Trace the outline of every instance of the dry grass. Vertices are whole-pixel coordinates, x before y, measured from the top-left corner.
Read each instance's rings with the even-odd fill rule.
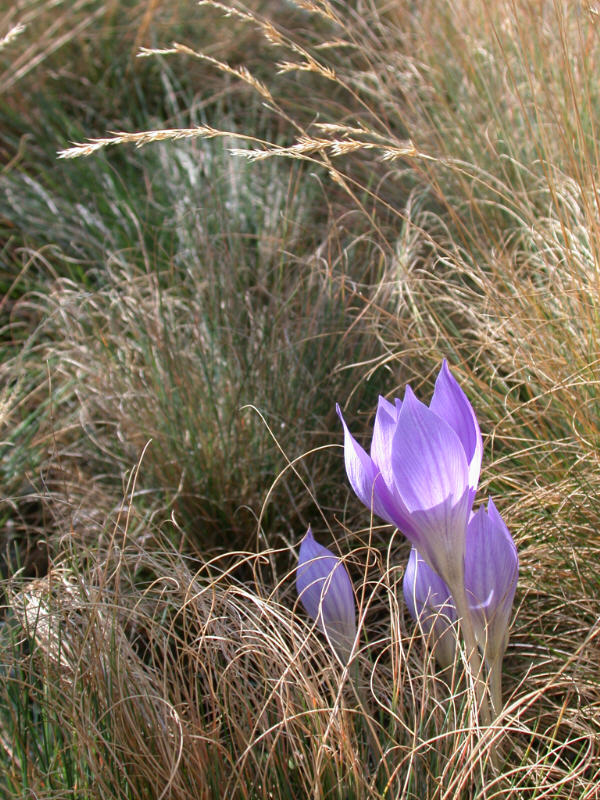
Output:
[[[531,590],[522,605],[509,656],[511,684],[504,714],[489,731],[478,731],[472,715],[472,699],[460,680],[461,663],[453,674],[441,678],[401,613],[400,566],[385,566],[379,553],[358,547],[351,556],[365,626],[354,657],[365,699],[356,696],[349,673],[340,669],[323,640],[296,615],[293,576],[274,567],[282,553],[234,553],[200,564],[184,559],[159,537],[142,548],[130,541],[123,515],[112,531],[107,550],[86,551],[85,573],[73,567],[72,555],[57,563],[43,580],[11,583],[10,608],[26,634],[31,655],[20,658],[29,671],[29,702],[43,706],[46,720],[59,725],[64,737],[54,756],[56,773],[72,758],[85,797],[265,797],[408,797],[592,797],[598,776],[598,742],[594,718],[599,703],[596,665],[599,629],[584,635],[574,627],[552,647],[547,635],[536,643],[536,601]],[[25,772],[32,787],[48,776],[15,752],[7,781]],[[492,745],[501,750],[501,768],[495,773],[488,764]],[[573,606],[553,610],[562,623],[575,622]],[[69,546],[81,555],[77,534]]]

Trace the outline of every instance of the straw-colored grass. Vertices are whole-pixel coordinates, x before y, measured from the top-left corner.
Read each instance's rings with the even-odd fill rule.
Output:
[[[0,394],[4,607],[0,630],[3,678],[0,707],[0,785],[6,797],[81,798],[441,798],[595,800],[600,780],[600,565],[598,143],[600,16],[594,3],[456,0],[421,4],[298,0],[292,3],[103,4],[89,0],[68,16],[43,3],[2,19],[2,90],[9,100],[0,146],[6,165],[0,180],[3,385]],[[443,675],[403,607],[401,582],[408,549],[401,535],[371,519],[346,488],[335,401],[358,430],[369,431],[377,395],[400,395],[406,382],[426,397],[443,356],[469,396],[481,423],[486,448],[479,500],[491,492],[518,545],[521,569],[504,678],[505,710],[490,728],[480,726],[460,655],[454,669]],[[298,605],[294,584],[295,549],[308,524],[346,558],[359,600],[360,631],[352,663],[344,671]],[[36,107],[15,90],[38,79],[46,94]],[[49,78],[59,66],[68,97],[62,99]],[[85,88],[108,64],[111,75],[94,91]]]
[[[19,670],[6,685],[5,729],[19,729],[26,717],[34,743],[45,746],[45,759],[33,759],[20,739],[3,740],[12,757],[4,786],[17,787],[25,775],[29,786],[62,787],[70,769],[75,789],[91,797],[298,797],[457,797],[592,797],[598,775],[595,712],[597,705],[597,636],[573,627],[551,645],[552,622],[536,616],[539,600],[526,591],[509,655],[509,686],[504,714],[488,732],[477,731],[458,662],[454,673],[439,677],[411,623],[408,628],[399,603],[400,565],[384,565],[379,553],[359,548],[353,554],[351,570],[362,599],[359,611],[365,626],[355,656],[364,692],[357,696],[347,671],[342,671],[322,640],[297,616],[292,574],[277,571],[277,552],[235,553],[200,564],[183,558],[158,536],[141,547],[129,539],[124,513],[110,533],[110,544],[102,555],[76,547],[78,561],[85,552],[85,572],[75,566],[70,552],[42,580],[10,583],[11,623],[5,624],[5,657],[18,658]],[[578,611],[565,604],[555,612],[562,623],[575,622]],[[496,773],[488,762],[492,745],[502,754]]]

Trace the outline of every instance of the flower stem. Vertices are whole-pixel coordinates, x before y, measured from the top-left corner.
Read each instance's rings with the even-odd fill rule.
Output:
[[[502,654],[494,659],[488,662],[489,683],[492,707],[492,711],[494,718],[498,717],[503,708],[502,697]]]
[[[488,687],[483,672],[483,665],[478,647],[467,598],[464,588],[461,584],[457,587],[450,587],[459,619],[466,649],[467,661],[475,693],[479,715],[483,725],[488,726],[492,723],[492,714],[490,708]]]

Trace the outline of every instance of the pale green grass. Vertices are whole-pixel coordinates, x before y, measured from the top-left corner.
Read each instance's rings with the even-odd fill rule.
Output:
[[[75,183],[64,186],[60,218],[53,218],[54,198],[31,180],[12,174],[5,181],[5,216],[29,208],[30,234],[39,237],[48,225],[55,229],[56,245],[37,266],[43,285],[15,305],[13,331],[19,317],[37,320],[39,325],[9,369],[44,364],[36,409],[24,401],[28,386],[22,386],[10,419],[27,423],[28,432],[45,425],[34,465],[35,446],[29,452],[34,470],[47,463],[46,486],[66,498],[68,514],[73,505],[97,505],[97,489],[108,486],[110,510],[122,488],[122,477],[147,444],[141,490],[152,492],[153,504],[160,498],[167,514],[174,504],[179,521],[191,526],[189,538],[203,548],[216,540],[226,549],[255,539],[255,520],[269,487],[286,462],[279,448],[290,458],[332,443],[328,432],[335,424],[334,397],[347,397],[355,386],[352,372],[340,368],[354,358],[369,359],[377,343],[359,325],[351,330],[356,314],[344,304],[343,272],[334,276],[316,253],[322,244],[315,232],[313,211],[324,197],[317,179],[302,181],[302,172],[274,162],[263,170],[243,162],[234,170],[221,141],[182,146],[175,154],[166,146],[136,158],[136,181],[126,181],[103,161],[88,182],[88,192],[74,203]],[[304,486],[291,471],[280,483],[263,519],[276,531],[292,536],[310,520],[302,510],[314,504]],[[319,483],[339,496],[340,463],[323,451],[299,467],[309,483]],[[13,466],[22,433],[18,426],[7,431],[7,479],[21,477],[21,468]],[[113,199],[101,203],[89,188],[93,178]],[[43,266],[58,274],[50,285],[43,281]],[[337,481],[326,474],[335,468]]]

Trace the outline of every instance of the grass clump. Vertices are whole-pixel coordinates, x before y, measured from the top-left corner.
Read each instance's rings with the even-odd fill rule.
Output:
[[[82,252],[92,260],[82,279],[57,277],[49,292],[28,294],[14,311],[41,321],[31,340],[29,359],[51,365],[45,386],[51,400],[36,413],[52,444],[52,490],[66,496],[71,507],[86,486],[103,482],[120,492],[123,474],[146,446],[147,488],[191,525],[200,522],[200,546],[230,534],[239,545],[254,536],[253,514],[258,515],[266,489],[285,463],[281,450],[294,459],[308,449],[329,444],[327,428],[336,414],[328,393],[337,385],[341,395],[350,392],[351,374],[337,370],[351,355],[370,352],[359,332],[343,335],[355,316],[342,303],[343,284],[315,262],[314,250],[295,259],[293,248],[311,238],[309,209],[319,195],[317,183],[303,187],[297,171],[290,178],[276,162],[262,176],[249,166],[232,172],[221,143],[201,143],[181,148],[175,156],[166,148],[143,155],[143,169],[157,186],[150,203],[160,227],[141,232],[135,221],[143,217],[147,199],[93,212],[94,227],[81,242],[65,244],[67,259],[75,261]],[[272,526],[289,531],[310,499],[301,483],[284,481],[293,509],[270,513]],[[132,245],[123,251],[115,240],[115,215]],[[70,423],[58,431],[49,429],[48,410]],[[94,265],[99,249],[108,247],[109,259],[100,269]],[[325,474],[331,459],[324,453],[319,467]],[[334,483],[324,477],[333,492],[340,493]],[[152,247],[146,236],[157,236]]]

